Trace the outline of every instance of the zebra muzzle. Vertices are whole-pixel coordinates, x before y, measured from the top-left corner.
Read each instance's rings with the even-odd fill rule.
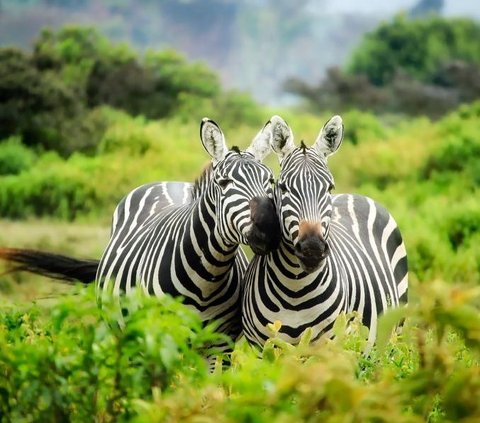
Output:
[[[280,228],[280,224],[278,219],[273,201],[269,198],[265,197],[255,197],[250,202],[251,218],[252,224],[251,229],[247,235],[247,240],[253,252],[260,255],[265,255],[279,247],[281,235]]]
[[[329,248],[327,242],[319,236],[315,235],[311,235],[300,239],[295,246],[295,254],[298,259],[303,270],[308,273],[311,273],[318,269],[323,261],[329,255]]]

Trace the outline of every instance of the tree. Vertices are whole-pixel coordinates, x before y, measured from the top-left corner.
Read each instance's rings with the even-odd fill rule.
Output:
[[[0,97],[2,101],[0,105],[0,139],[15,135],[19,135],[25,145],[46,149],[53,149],[64,155],[70,154],[73,150],[90,149],[95,140],[85,118],[86,110],[83,103],[77,99],[76,92],[53,74],[39,70],[32,59],[20,50],[11,48],[0,49]]]
[[[433,75],[442,64],[456,60],[462,60],[468,63],[480,64],[480,25],[472,20],[459,18],[449,19],[434,17],[427,19],[408,20],[405,16],[398,15],[390,22],[381,24],[376,30],[366,35],[352,55],[347,71],[353,74],[365,74],[372,83],[379,86],[388,84],[393,80],[395,73],[399,70],[423,82],[432,82]]]
[[[344,111],[353,108],[368,109],[376,111],[380,111],[384,107],[386,100],[386,93],[380,88],[372,85],[368,80],[365,75],[351,75],[345,74],[340,68],[330,68],[327,72],[326,78],[317,85],[310,85],[298,79],[293,78],[286,81],[284,87],[287,92],[299,95],[307,100],[311,108],[321,111],[326,110],[331,110]]]
[[[76,105],[73,93],[59,81],[41,73],[34,65],[27,55],[18,49],[6,48],[0,50],[0,96],[3,100],[0,104],[0,139],[15,134],[22,135],[25,144],[46,143],[55,143],[55,136],[50,136],[45,133],[44,120],[47,114],[58,116],[57,122],[62,118],[75,113]]]
[[[433,13],[440,14],[444,6],[444,0],[420,0],[410,9],[410,16],[415,17],[421,17]]]

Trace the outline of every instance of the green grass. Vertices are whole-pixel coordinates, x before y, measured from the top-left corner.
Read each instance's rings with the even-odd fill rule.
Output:
[[[0,220],[0,246],[36,249],[69,255],[80,258],[88,258],[99,259],[108,242],[110,230],[108,226],[100,226],[90,223],[71,223],[59,221],[36,220],[20,221]],[[0,303],[21,303],[37,301],[50,303],[52,299],[72,291],[71,286],[42,277],[27,273],[2,274],[9,269],[3,261],[0,265]]]

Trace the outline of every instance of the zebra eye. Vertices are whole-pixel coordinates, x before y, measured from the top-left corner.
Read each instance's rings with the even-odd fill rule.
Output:
[[[226,188],[232,181],[232,180],[226,177],[223,177],[217,181],[217,184],[222,188]]]
[[[335,187],[334,183],[330,183],[328,190],[330,192],[335,189]]]
[[[287,186],[283,183],[278,183],[278,186],[282,193],[286,193],[287,191]]]
[[[269,180],[269,183],[272,185],[276,184],[275,183],[275,181],[273,177],[272,176]]]

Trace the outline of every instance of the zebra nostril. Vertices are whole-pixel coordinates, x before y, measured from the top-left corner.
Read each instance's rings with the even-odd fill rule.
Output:
[[[295,254],[298,258],[303,269],[308,273],[312,272],[318,268],[323,260],[327,257],[329,250],[328,244],[320,236],[308,236],[299,240],[295,246]]]
[[[311,236],[303,239],[299,240],[295,246],[296,251],[310,255],[319,253],[323,254],[328,248],[328,244],[321,238],[317,236]]]

